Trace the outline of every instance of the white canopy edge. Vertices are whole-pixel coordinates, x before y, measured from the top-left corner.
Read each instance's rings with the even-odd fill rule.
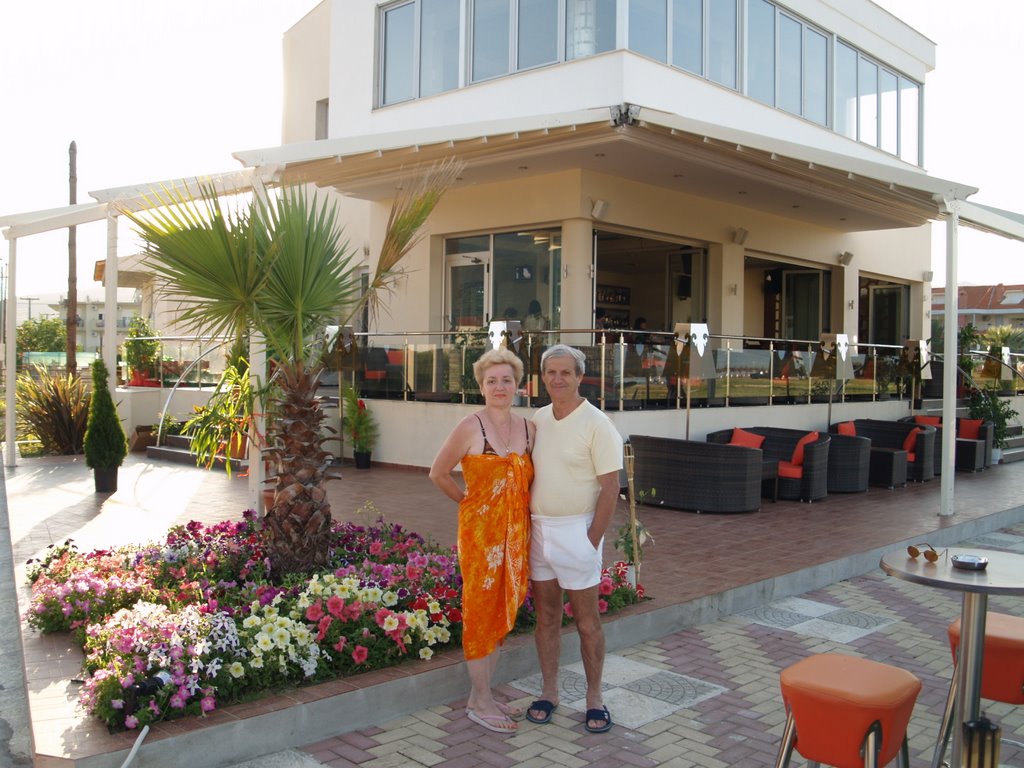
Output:
[[[368,153],[379,150],[386,151],[422,145],[432,145],[478,138],[596,123],[609,121],[609,107],[602,107],[568,112],[467,123],[451,126],[436,126],[418,129],[296,143],[273,147],[234,152],[233,156],[246,166],[280,166]]]
[[[1000,235],[1015,240],[1024,242],[1024,214],[1005,210],[973,202],[963,201],[961,205],[959,221],[963,224],[984,232]]]

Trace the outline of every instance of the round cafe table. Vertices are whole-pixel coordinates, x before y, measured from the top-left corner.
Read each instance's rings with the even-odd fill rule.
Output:
[[[952,741],[951,767],[962,765],[962,724],[978,718],[980,710],[980,691],[988,595],[1024,595],[1024,555],[971,548],[949,548],[936,563],[929,563],[923,555],[912,559],[905,548],[885,554],[879,563],[884,572],[897,578],[935,588],[962,592],[961,637],[956,672],[959,676]],[[989,560],[986,570],[976,571],[953,568],[951,557],[958,554],[983,556]],[[943,737],[938,735],[936,754],[942,749]]]

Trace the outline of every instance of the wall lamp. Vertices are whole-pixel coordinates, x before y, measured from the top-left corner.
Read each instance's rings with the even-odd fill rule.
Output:
[[[606,200],[598,199],[593,202],[591,213],[594,219],[603,219],[607,213],[609,208],[609,204]]]
[[[732,243],[741,245],[745,243],[749,234],[748,230],[742,227],[738,227],[733,231],[732,238]]]
[[[844,266],[848,266],[852,261],[854,257],[854,253],[847,251],[842,252],[838,258],[839,264]]]
[[[933,271],[929,270],[922,273],[922,278],[924,282],[932,282],[934,275]]]

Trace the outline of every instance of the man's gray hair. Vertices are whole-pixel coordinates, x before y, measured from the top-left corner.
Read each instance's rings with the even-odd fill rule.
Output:
[[[576,348],[565,344],[557,344],[550,347],[542,354],[541,361],[541,369],[542,375],[545,370],[547,360],[551,358],[562,357],[571,357],[575,362],[576,373],[579,377],[584,375],[586,358],[583,352]]]

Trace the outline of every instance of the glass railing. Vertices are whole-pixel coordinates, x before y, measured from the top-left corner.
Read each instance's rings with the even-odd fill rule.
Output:
[[[900,368],[901,346],[861,344],[851,348],[849,378],[844,380],[816,374],[815,363],[821,346],[815,341],[712,336],[710,343],[715,375],[699,378],[688,374],[670,332],[612,332],[593,329],[562,329],[558,331],[525,333],[516,350],[524,366],[524,381],[517,398],[522,405],[542,405],[549,401],[540,374],[541,354],[561,336],[590,339],[590,344],[575,344],[586,355],[586,369],[580,392],[601,408],[610,410],[682,408],[688,393],[692,407],[708,407],[878,400],[909,397],[911,380]],[[337,386],[339,380],[358,389],[363,397],[458,403],[483,402],[472,371],[473,363],[490,347],[486,330],[456,334],[416,333],[392,334],[355,334],[354,350],[335,359],[322,379],[325,386]]]

